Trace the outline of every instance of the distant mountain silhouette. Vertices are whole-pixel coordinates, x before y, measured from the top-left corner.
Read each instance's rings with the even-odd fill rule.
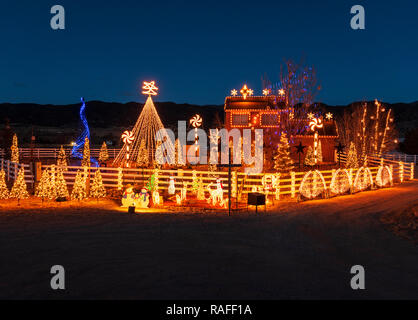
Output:
[[[29,103],[12,104],[3,102],[0,106],[0,128],[4,127],[5,119],[9,119],[11,127],[23,136],[25,141],[28,137],[30,128],[34,127],[37,137],[42,136],[42,127],[52,127],[59,128],[58,134],[67,135],[56,143],[68,143],[68,132],[79,129],[79,115],[80,103],[65,105],[44,105]],[[113,138],[120,136],[120,130],[110,130],[114,128],[131,128],[135,123],[143,107],[143,103],[133,102],[125,103],[94,101],[87,101],[86,113],[90,128],[102,129],[107,132],[97,136],[97,140]],[[154,102],[164,125],[169,128],[177,128],[177,120],[188,120],[197,113],[202,116],[204,129],[219,127],[224,117],[223,105],[209,105],[205,106],[186,104],[179,104],[171,102]],[[402,137],[407,131],[418,127],[418,102],[406,103],[384,104],[394,110],[396,126]],[[320,103],[320,108],[331,112],[336,116],[340,115],[352,104],[345,106],[332,106]],[[93,129],[91,134],[95,134]]]

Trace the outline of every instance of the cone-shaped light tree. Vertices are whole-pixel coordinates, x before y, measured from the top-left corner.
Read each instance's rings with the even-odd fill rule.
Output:
[[[86,198],[87,197],[86,192],[86,180],[83,174],[80,170],[78,170],[76,176],[71,195],[71,198],[75,200],[82,200]]]
[[[103,184],[102,177],[100,171],[101,170],[96,170],[95,172],[93,181],[90,187],[90,197],[98,199],[106,196],[106,192],[105,188]]]
[[[59,167],[56,176],[56,192],[57,198],[61,198],[61,199],[70,197],[69,196],[69,194],[66,182],[64,177],[63,170],[60,168]]]
[[[84,167],[89,167],[90,165],[90,150],[89,139],[87,136],[85,139],[83,154],[83,158],[81,164]]]
[[[49,174],[48,169],[46,169],[42,171],[42,175],[40,180],[36,188],[35,195],[36,196],[42,199],[42,201],[49,198],[49,189],[50,191],[49,184]]]
[[[19,154],[18,143],[18,139],[16,134],[14,134],[13,137],[11,149],[11,161],[17,163],[19,163]]]
[[[304,161],[304,164],[308,166],[314,166],[315,164],[315,157],[314,152],[312,146],[309,146],[306,153]]]
[[[62,168],[67,167],[67,163],[66,154],[64,149],[62,145],[61,146],[58,156],[57,161],[57,166]]]
[[[29,197],[29,195],[27,191],[27,187],[24,176],[24,168],[22,167],[19,171],[17,178],[14,183],[14,184],[10,193],[10,198],[16,198],[18,201],[19,204],[21,199],[25,199]]]
[[[357,168],[358,166],[358,161],[356,148],[354,143],[352,142],[351,141],[347,156],[346,164],[346,168]]]
[[[290,148],[288,140],[286,133],[282,133],[277,149],[277,153],[274,157],[274,169],[278,172],[283,173],[292,171],[294,165],[290,155]]]
[[[162,145],[164,155],[166,154],[170,163],[174,163],[174,142],[169,139],[167,134],[155,107],[151,96],[157,94],[158,88],[155,87],[155,83],[153,82],[144,82],[144,84],[142,93],[149,96],[148,97],[145,104],[133,129],[132,130],[133,140],[129,147],[130,161],[137,162],[137,159],[140,154],[139,152],[141,141],[145,141],[145,147],[148,153],[149,160],[152,164],[155,159],[155,154],[157,147],[157,140],[164,141],[166,142]],[[114,166],[122,166],[126,160],[126,156],[128,144],[125,144],[113,162]]]
[[[8,199],[9,197],[9,191],[6,184],[5,177],[5,172],[4,170],[0,170],[0,199]]]
[[[55,165],[51,165],[49,172],[48,193],[48,198],[51,200],[55,200],[57,197],[56,178],[56,167]]]
[[[100,150],[99,157],[99,162],[106,162],[109,158],[109,156],[107,147],[106,142],[103,142],[103,143]]]
[[[322,150],[321,140],[320,139],[318,143],[317,154],[317,161],[318,163],[323,161]]]

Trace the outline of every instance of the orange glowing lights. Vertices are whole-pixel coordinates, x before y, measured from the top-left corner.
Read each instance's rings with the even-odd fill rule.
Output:
[[[157,91],[158,89],[155,85],[155,81],[148,82],[144,81],[143,83],[143,87],[141,88],[145,91],[142,91],[143,94],[148,95],[157,95]]]
[[[243,87],[240,91],[240,92],[244,98],[245,100],[247,96],[252,96],[253,94],[253,90],[248,88],[246,84],[245,83]]]

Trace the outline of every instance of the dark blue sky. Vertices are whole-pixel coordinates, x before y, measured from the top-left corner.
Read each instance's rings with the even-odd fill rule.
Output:
[[[143,80],[156,80],[161,92],[157,100],[206,104],[222,104],[232,88],[238,89],[245,83],[261,95],[261,76],[266,72],[272,80],[277,79],[283,58],[299,59],[306,56],[306,61],[316,67],[323,88],[317,100],[330,104],[346,104],[356,100],[377,98],[387,102],[409,102],[418,100],[418,4],[414,0],[382,1],[335,0],[331,1],[213,1],[85,1],[77,0],[43,1],[2,1],[0,5],[0,34],[2,46],[0,50],[0,102],[28,102],[61,104],[78,103],[81,95],[88,100],[125,101],[144,101],[139,88]],[[50,7],[56,4],[64,5],[66,12],[66,31],[55,31],[50,28]],[[364,5],[366,13],[366,30],[351,30],[350,25],[350,7],[356,4]]]

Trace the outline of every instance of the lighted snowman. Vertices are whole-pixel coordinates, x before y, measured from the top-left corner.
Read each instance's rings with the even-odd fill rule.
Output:
[[[137,193],[136,201],[136,205],[141,208],[148,208],[150,200],[150,196],[147,189],[146,188],[142,188],[140,193],[138,195]]]
[[[127,185],[127,187],[124,192],[122,198],[122,207],[126,207],[135,206],[135,194],[131,185]]]
[[[170,177],[169,179],[168,194],[170,195],[174,195],[176,190],[175,189],[175,184],[174,177]]]

